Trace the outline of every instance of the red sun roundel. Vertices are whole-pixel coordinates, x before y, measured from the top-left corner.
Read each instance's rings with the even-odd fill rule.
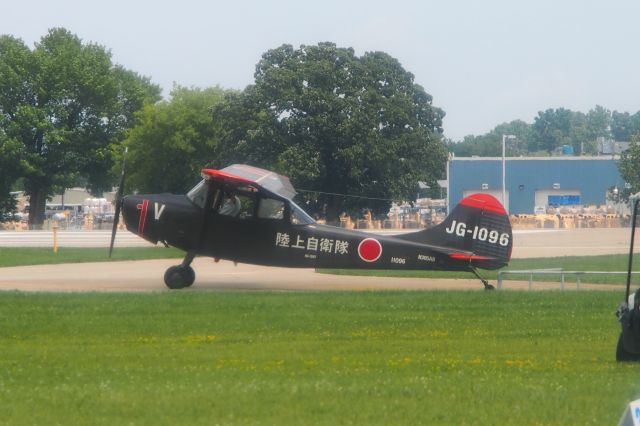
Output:
[[[367,262],[373,262],[379,259],[382,253],[382,247],[379,241],[373,238],[367,238],[362,240],[358,246],[358,253],[361,259]]]

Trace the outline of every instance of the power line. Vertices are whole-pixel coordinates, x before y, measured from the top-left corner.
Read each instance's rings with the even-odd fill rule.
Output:
[[[311,193],[315,193],[329,195],[335,195],[345,197],[347,197],[363,199],[378,200],[383,201],[395,201],[394,199],[386,198],[373,197],[369,197],[354,195],[336,193],[332,192],[328,192],[313,190],[300,189],[296,188],[296,191],[301,192]]]

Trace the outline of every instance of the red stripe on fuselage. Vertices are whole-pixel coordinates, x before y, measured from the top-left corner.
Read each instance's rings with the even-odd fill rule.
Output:
[[[469,254],[461,253],[452,253],[448,256],[453,259],[466,260],[492,260],[496,258]]]
[[[141,210],[138,228],[138,233],[139,235],[143,235],[145,226],[149,200],[144,198],[142,204],[137,204],[137,208]]]

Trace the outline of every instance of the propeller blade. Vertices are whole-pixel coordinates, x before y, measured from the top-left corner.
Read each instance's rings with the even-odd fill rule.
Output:
[[[121,170],[121,173],[118,190],[116,194],[116,202],[114,219],[113,224],[110,244],[109,251],[109,258],[111,258],[114,245],[115,238],[119,221],[121,211],[124,187],[125,174],[126,160],[128,149],[129,148],[125,148]]]
[[[113,250],[117,229],[119,222],[119,217],[121,209],[121,204],[122,204],[120,199],[119,198],[116,202],[115,214],[114,219],[111,236],[109,251],[109,259],[110,257],[111,259]]]

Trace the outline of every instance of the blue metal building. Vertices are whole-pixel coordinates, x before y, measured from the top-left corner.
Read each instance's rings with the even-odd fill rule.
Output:
[[[569,205],[606,205],[608,191],[614,187],[622,188],[625,182],[619,173],[616,160],[609,157],[517,157],[505,159],[505,206],[510,214],[529,214],[552,205],[556,206]],[[449,208],[456,205],[462,198],[476,192],[487,192],[502,201],[502,157],[474,157],[472,158],[451,158],[447,163],[448,203]]]

